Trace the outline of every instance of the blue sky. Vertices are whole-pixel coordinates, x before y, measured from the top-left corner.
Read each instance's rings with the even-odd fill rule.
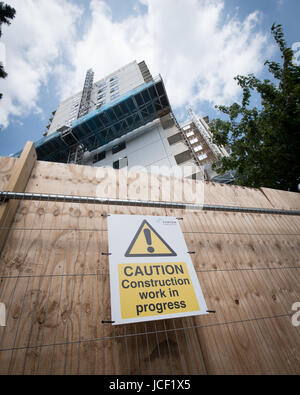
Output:
[[[300,41],[299,21],[300,7],[299,0],[96,0],[21,0],[6,0],[17,9],[17,16],[9,28],[4,26],[2,40],[6,49],[5,67],[10,76],[0,82],[4,97],[0,103],[0,120],[2,127],[0,134],[0,155],[8,155],[21,149],[28,139],[34,141],[41,137],[51,113],[61,100],[80,90],[84,79],[86,68],[94,67],[96,80],[133,60],[146,61],[153,75],[160,73],[164,79],[171,104],[179,121],[186,118],[186,104],[192,104],[195,111],[213,118],[218,116],[214,108],[215,104],[230,104],[240,98],[240,91],[233,80],[233,76],[252,72],[262,78],[267,77],[262,63],[267,59],[279,60],[279,54],[270,34],[270,28],[273,22],[282,23],[288,46]]]

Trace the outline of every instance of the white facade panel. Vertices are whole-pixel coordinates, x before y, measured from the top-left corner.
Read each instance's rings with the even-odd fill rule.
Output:
[[[128,166],[148,166],[154,163],[166,158],[166,153],[162,143],[161,140],[157,140],[157,141],[131,153],[129,157],[129,161],[130,165]]]
[[[98,153],[106,149],[105,159],[93,164],[93,157],[97,153],[89,153],[89,159],[84,160],[83,164],[88,164],[99,167],[113,166],[114,162],[123,158],[128,157],[128,167],[129,169],[135,166],[140,166],[144,167],[148,170],[150,170],[151,166],[166,166],[169,168],[177,165],[169,146],[166,136],[166,134],[159,121],[154,121],[153,123],[142,128],[140,128],[139,133],[135,136],[130,136],[127,138],[121,139],[114,143],[126,142],[126,148],[112,155],[112,148],[113,144],[109,144],[101,150],[99,148]]]

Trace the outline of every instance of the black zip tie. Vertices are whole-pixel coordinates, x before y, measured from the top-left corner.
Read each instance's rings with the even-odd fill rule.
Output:
[[[189,251],[186,253],[191,254],[195,254],[195,251]]]
[[[183,220],[183,218],[175,218],[178,220]]]
[[[113,255],[110,253],[106,253],[102,252],[101,255],[108,256]]]
[[[111,324],[116,322],[114,321],[106,321],[102,320],[102,323],[105,324]]]
[[[101,214],[102,217],[106,217],[111,216],[110,214]]]
[[[214,310],[208,310],[205,312],[210,313],[216,313],[216,311]]]

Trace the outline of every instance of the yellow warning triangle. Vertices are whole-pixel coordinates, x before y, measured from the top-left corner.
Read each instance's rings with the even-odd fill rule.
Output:
[[[148,257],[155,256],[153,257],[166,256],[174,256],[178,255],[175,252],[164,240],[146,220],[144,220],[138,230],[132,241],[125,254],[126,257]]]

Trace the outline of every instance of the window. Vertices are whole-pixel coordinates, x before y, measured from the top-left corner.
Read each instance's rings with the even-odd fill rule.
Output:
[[[93,163],[99,162],[100,161],[104,159],[105,159],[106,155],[106,153],[104,150],[103,152],[97,153],[93,158]]]
[[[207,158],[207,156],[204,152],[204,154],[198,155],[198,159],[201,160],[203,160]]]
[[[169,137],[168,140],[169,144],[171,145],[175,144],[180,141],[182,141],[182,137],[181,133],[178,133],[174,135]]]
[[[185,136],[190,137],[194,135],[194,132],[192,131],[185,134],[187,135]]]
[[[185,162],[190,160],[192,155],[191,156],[191,151],[189,150],[182,152],[179,154],[178,154],[174,157],[176,162],[178,165]]]
[[[191,142],[189,143],[194,144],[198,142],[198,138],[194,138],[189,141]]]
[[[114,162],[113,163],[113,168],[116,169],[120,169],[124,167],[128,166],[128,158],[126,157],[123,158],[118,160]]]
[[[120,167],[119,160],[118,160],[114,162],[113,163],[113,168],[115,169],[119,169]]]
[[[199,145],[194,148],[195,152],[201,151],[203,148],[201,145]]]
[[[126,148],[126,143],[124,142],[122,143],[121,143],[112,147],[112,154],[115,154]]]
[[[119,95],[119,93],[115,93],[111,95],[111,98],[112,100],[118,97]]]
[[[190,129],[190,125],[186,125],[188,126],[183,127],[184,132],[185,131],[189,129]]]

